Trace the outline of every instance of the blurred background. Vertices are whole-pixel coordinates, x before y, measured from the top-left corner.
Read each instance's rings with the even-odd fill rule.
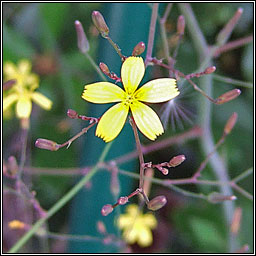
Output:
[[[97,65],[101,62],[106,63],[112,71],[119,75],[121,64],[120,58],[106,40],[101,38],[91,19],[91,12],[98,9],[104,16],[109,27],[112,40],[119,45],[124,55],[129,56],[137,43],[141,41],[147,42],[152,6],[146,3],[3,3],[3,65],[8,61],[15,63],[22,59],[31,60],[33,72],[40,76],[40,86],[38,90],[54,102],[51,111],[46,111],[33,104],[26,156],[26,161],[23,179],[29,190],[36,193],[36,197],[42,208],[47,210],[59,200],[79,179],[77,168],[95,164],[105,143],[94,136],[95,127],[73,143],[70,148],[52,152],[35,148],[34,144],[37,138],[46,138],[62,144],[88,124],[83,121],[70,119],[66,114],[68,109],[74,109],[80,114],[99,117],[107,108],[87,103],[81,97],[84,85],[97,81],[102,81],[89,59],[78,50],[76,32],[74,24],[76,19],[82,23],[90,46],[88,53]],[[23,247],[22,252],[47,252],[55,253],[72,252],[114,252],[217,253],[226,252],[228,236],[221,204],[212,204],[206,201],[183,195],[158,185],[152,184],[150,196],[166,195],[168,202],[164,208],[154,213],[158,221],[158,226],[153,232],[153,245],[143,248],[136,244],[117,247],[103,242],[103,236],[97,229],[97,223],[101,220],[106,226],[108,232],[117,236],[121,234],[115,224],[115,220],[125,209],[125,205],[107,217],[101,216],[100,209],[106,203],[115,203],[115,196],[111,193],[109,172],[102,172],[97,174],[88,186],[49,220],[46,228],[51,232],[65,234],[77,234],[101,237],[102,241],[72,241],[68,239],[52,237],[42,238],[34,237]],[[242,91],[241,95],[235,100],[220,106],[213,105],[212,128],[215,143],[221,137],[226,121],[234,111],[238,113],[238,120],[234,129],[218,152],[224,160],[229,175],[232,179],[253,166],[253,42],[226,52],[214,59],[214,64],[217,68],[215,74],[246,82],[237,86],[217,79],[213,80],[213,94],[214,98],[231,89],[238,88]],[[218,33],[240,6],[244,9],[243,15],[232,33],[230,41],[251,35],[253,31],[253,3],[192,3],[191,6],[209,45],[213,45]],[[182,134],[197,125],[201,94],[195,92],[189,83],[178,84],[181,95],[177,103],[180,110],[175,112],[166,104],[157,104],[154,108],[161,117],[166,128],[165,133],[159,140]],[[39,217],[35,214],[32,206],[24,203],[21,197],[11,190],[12,181],[4,176],[3,210],[4,238],[3,243],[4,251],[8,251],[24,232],[10,229],[7,222],[17,219],[30,224],[35,222]],[[145,156],[145,162],[161,163],[178,154],[183,154],[187,157],[184,163],[169,173],[168,178],[184,178],[191,177],[205,157],[204,153],[197,138],[190,138],[183,143],[179,143],[149,154]],[[3,118],[3,159],[7,160],[11,156],[15,156],[19,162],[21,149],[21,134],[20,125],[13,108]],[[238,245],[249,244],[249,252],[253,252],[253,202],[246,197],[235,191],[237,198],[234,206],[242,208],[242,217],[239,231],[237,235]],[[199,67],[196,51],[186,27],[185,34],[180,46],[175,67],[187,75]],[[112,159],[135,150],[131,129],[127,123],[114,145],[107,159]],[[168,17],[166,27],[169,47],[172,53],[174,49],[177,19],[181,12],[175,3]],[[127,195],[138,187],[138,180],[119,175],[121,187],[120,195]],[[169,76],[167,71],[156,66],[147,68],[145,80]],[[158,22],[153,55],[159,59],[164,58],[163,46]],[[218,187],[189,185],[184,185],[180,188],[197,193],[208,194],[213,191],[218,191]],[[251,175],[238,184],[249,193],[253,194],[253,180]],[[121,167],[127,170],[138,173],[138,161],[134,159]],[[202,178],[212,180],[217,179],[208,164]],[[159,7],[159,16],[163,15],[167,4],[161,3]],[[152,143],[141,135],[143,145]],[[155,172],[155,177],[164,179],[163,174]],[[133,197],[132,202],[137,204],[137,199]],[[195,78],[196,84],[201,78]]]

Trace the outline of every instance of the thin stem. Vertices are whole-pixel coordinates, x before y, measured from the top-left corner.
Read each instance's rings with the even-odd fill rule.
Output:
[[[66,146],[69,147],[74,140],[75,140],[81,136],[85,133],[98,122],[93,122],[93,123],[89,125],[89,126],[82,129],[82,131],[77,134],[66,142],[60,145],[59,147],[61,148]]]
[[[243,87],[251,88],[251,89],[253,88],[253,84],[249,82],[246,82],[234,79],[228,77],[220,76],[222,75],[212,74],[214,80],[215,78],[215,80],[231,84]]]
[[[232,180],[233,183],[236,183],[240,181],[248,176],[253,173],[253,169],[252,167],[248,169],[244,172],[239,175],[233,179]]]
[[[104,75],[98,66],[88,53],[87,52],[85,53],[84,54],[94,68],[101,78],[102,79],[105,81],[107,81],[106,77]]]
[[[140,164],[140,175],[139,188],[143,190],[144,180],[144,160],[143,156],[142,149],[138,133],[135,121],[134,121],[133,117],[130,117],[130,123],[131,123],[135,138],[137,150],[138,152]]]
[[[113,47],[120,57],[122,62],[125,60],[125,56],[123,55],[122,55],[120,47],[115,43],[113,41],[109,36],[104,37],[108,40],[108,41]]]
[[[21,179],[22,173],[25,165],[26,159],[27,139],[28,141],[28,129],[29,129],[27,126],[26,128],[22,128],[22,134],[21,138],[22,140],[21,144],[22,146],[21,151],[21,155],[20,162],[17,175],[17,182],[22,180]],[[29,120],[28,121],[29,123]]]
[[[16,253],[32,236],[44,223],[60,209],[78,193],[84,186],[96,173],[99,169],[98,165],[95,165],[90,172],[79,181],[69,192],[65,195],[47,212],[46,216],[38,220],[32,227],[25,235],[21,237],[9,251],[9,253]],[[98,163],[103,162],[112,144],[113,143],[108,143],[105,147],[99,159]]]
[[[148,63],[152,57],[153,47],[154,43],[155,33],[156,23],[158,15],[158,9],[159,5],[158,3],[154,3],[153,5],[151,18],[149,34],[147,48],[146,58],[145,63],[146,68],[148,64]]]
[[[237,190],[239,192],[247,198],[252,201],[253,201],[253,196],[249,193],[239,186],[236,184],[234,183],[231,185],[233,189]]]

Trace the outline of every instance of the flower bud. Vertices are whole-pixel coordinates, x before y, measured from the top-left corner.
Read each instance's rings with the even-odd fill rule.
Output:
[[[149,210],[155,211],[163,207],[167,202],[167,200],[165,196],[158,196],[153,199],[148,202],[147,207]]]
[[[225,201],[232,201],[237,199],[236,196],[232,195],[233,196],[229,196],[223,195],[217,192],[214,192],[208,195],[208,201],[212,203],[217,203]]]
[[[108,204],[107,204],[103,206],[101,210],[101,214],[104,216],[106,216],[110,214],[113,210],[113,209],[112,205]]]
[[[204,72],[204,74],[211,74],[211,73],[215,72],[216,68],[215,66],[211,66],[211,67],[206,68]]]
[[[101,62],[100,62],[99,66],[101,70],[105,75],[110,76],[110,72],[108,67],[105,63]]]
[[[101,13],[97,11],[93,11],[92,14],[92,19],[94,24],[103,37],[107,37],[109,33],[109,29],[104,19],[104,18]]]
[[[163,167],[159,168],[159,169],[163,174],[164,175],[168,175],[169,171],[167,168],[161,168]]]
[[[106,229],[105,225],[102,221],[98,221],[97,224],[97,229],[100,234],[106,234]]]
[[[184,155],[180,155],[173,157],[169,162],[170,167],[175,167],[179,165],[186,159]]]
[[[10,80],[9,80],[3,83],[3,90],[6,91],[4,90],[8,90],[18,81],[16,79],[12,79]]]
[[[134,48],[132,54],[132,56],[137,56],[142,54],[145,50],[145,43],[143,42],[139,42]]]
[[[9,170],[11,174],[11,175],[15,176],[18,171],[18,166],[16,158],[14,156],[10,156],[8,159],[8,164]]]
[[[53,141],[45,139],[43,139],[39,138],[41,139],[37,139],[35,143],[35,146],[38,148],[44,149],[52,151],[57,151],[59,149],[60,145]]]
[[[10,221],[8,224],[9,228],[12,229],[24,229],[26,225],[25,223],[18,220],[12,220],[14,221]]]
[[[123,205],[127,203],[128,202],[128,198],[126,195],[125,197],[121,197],[118,199],[118,203],[119,205]]]
[[[184,34],[185,26],[185,19],[183,15],[181,15],[178,17],[177,26],[177,32],[179,35],[183,35]]]
[[[240,228],[242,213],[242,208],[238,207],[237,207],[234,212],[233,218],[232,220],[230,229],[233,234],[236,235],[237,235]]]
[[[77,36],[77,43],[79,50],[83,53],[85,53],[89,51],[89,43],[85,34],[82,24],[77,20],[75,21],[75,25]]]
[[[74,119],[75,119],[79,116],[78,115],[76,111],[72,109],[68,109],[67,114],[68,117]]]
[[[228,120],[224,128],[224,132],[226,135],[230,133],[236,123],[237,119],[237,115],[238,116],[236,112],[234,112]]]
[[[230,101],[234,99],[240,95],[241,93],[242,92],[238,89],[234,89],[232,90],[231,90],[223,94],[216,99],[216,104],[220,104],[219,105]]]

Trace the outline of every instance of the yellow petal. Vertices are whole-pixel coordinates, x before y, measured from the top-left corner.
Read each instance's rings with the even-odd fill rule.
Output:
[[[149,107],[142,103],[134,100],[134,104],[131,104],[131,110],[136,124],[141,132],[147,137],[152,140],[155,140],[157,136],[161,135],[164,132],[163,127],[159,118],[155,112]]]
[[[131,94],[136,90],[142,79],[144,75],[145,69],[145,67],[143,59],[140,57],[128,57],[124,62],[121,69],[121,74],[122,82],[127,93]]]
[[[149,82],[148,82],[135,92],[135,98],[138,100],[151,103],[157,103],[161,102],[168,101],[179,95],[180,91],[179,93],[177,86],[176,88],[176,80],[171,78],[159,78],[161,79],[156,79]]]
[[[13,93],[9,95],[5,97],[4,96],[3,103],[3,112],[7,110],[16,100],[17,102],[18,96],[18,95]]]
[[[131,244],[135,243],[137,239],[140,234],[138,234],[137,230],[131,226],[123,232],[123,236],[125,241],[130,244]]]
[[[116,138],[122,129],[125,123],[128,113],[129,109],[130,108],[122,103],[119,103],[107,110],[101,118],[98,124],[96,131],[96,136],[100,137],[101,138],[106,142],[108,142]]]
[[[154,215],[150,213],[147,213],[143,215],[143,220],[144,224],[152,229],[156,227],[157,225],[157,221]]]
[[[32,103],[29,97],[23,97],[19,99],[16,105],[16,113],[18,118],[29,118],[31,113],[32,107]]]
[[[17,71],[17,70],[16,66],[12,63],[10,62],[6,62],[4,65],[3,70],[5,77],[6,75],[5,79],[8,80],[16,77]]]
[[[21,60],[18,62],[18,67],[19,73],[24,74],[26,74],[30,72],[31,70],[31,66],[32,66],[30,61],[29,61],[25,59]]]
[[[149,228],[143,227],[145,228],[141,229],[138,235],[138,244],[142,247],[146,247],[151,245],[153,241],[153,238],[151,230]]]
[[[120,215],[120,216],[117,221],[117,225],[120,229],[124,229],[126,227],[130,227],[134,222],[134,217],[127,214],[124,214]]]
[[[90,84],[84,87],[85,89],[82,95],[82,98],[90,102],[97,103],[106,103],[119,102],[125,97],[125,93],[121,88],[116,85],[112,83],[106,82],[100,82],[96,83]]]
[[[34,92],[33,91],[32,96],[33,101],[41,107],[47,110],[50,110],[52,106],[52,101],[42,94],[38,92]]]

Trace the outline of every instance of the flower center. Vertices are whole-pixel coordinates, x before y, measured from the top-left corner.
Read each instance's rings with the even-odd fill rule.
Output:
[[[123,103],[127,106],[131,106],[129,105],[133,104],[133,102],[135,99],[134,94],[129,94],[127,93],[125,99],[124,97]]]

